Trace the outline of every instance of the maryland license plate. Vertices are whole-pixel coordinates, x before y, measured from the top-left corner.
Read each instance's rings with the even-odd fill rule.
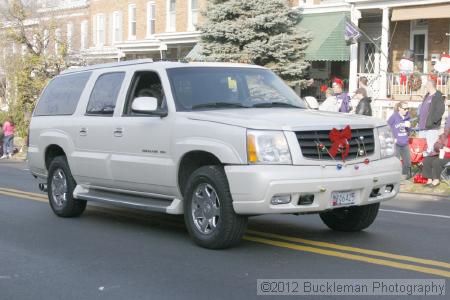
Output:
[[[332,202],[332,206],[346,206],[355,204],[356,196],[356,192],[354,191],[348,191],[344,192],[332,192],[331,194]]]

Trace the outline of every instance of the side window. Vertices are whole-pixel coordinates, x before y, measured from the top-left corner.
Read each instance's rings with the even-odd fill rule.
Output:
[[[83,72],[74,74],[62,75],[54,78],[45,89],[35,109],[34,114],[36,116],[63,115],[72,115],[75,111],[79,101],[80,97],[91,74],[91,72]]]
[[[158,102],[158,109],[164,108],[165,104],[165,100],[164,93],[161,82],[160,78],[156,72],[146,71],[140,71],[135,73],[133,80],[130,86],[130,89],[128,93],[127,104],[124,111],[124,115],[133,116],[141,115],[142,114],[132,112],[131,108],[133,100],[138,97],[153,97],[157,98]]]
[[[111,116],[113,115],[117,99],[125,74],[124,72],[116,72],[114,73],[109,73],[99,76],[97,80],[91,93],[86,113],[89,115],[100,115]]]

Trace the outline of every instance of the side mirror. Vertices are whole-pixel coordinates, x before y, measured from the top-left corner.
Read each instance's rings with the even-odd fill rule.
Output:
[[[138,113],[151,114],[157,111],[158,107],[158,101],[156,98],[152,97],[138,97],[133,100],[132,105],[132,111]]]
[[[138,97],[133,100],[131,110],[136,113],[152,115],[156,116],[165,117],[168,115],[167,110],[158,108],[158,102],[157,98],[153,97],[148,97],[144,96],[146,97]]]
[[[307,96],[305,97],[304,98],[305,102],[306,102],[309,107],[309,108],[317,110],[319,109],[319,104],[316,98],[311,96]]]

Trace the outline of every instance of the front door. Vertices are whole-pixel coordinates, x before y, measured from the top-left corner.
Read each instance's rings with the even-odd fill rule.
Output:
[[[175,166],[170,154],[171,125],[170,116],[165,117],[146,115],[135,113],[131,110],[132,101],[136,98],[144,96],[157,98],[159,109],[166,109],[164,93],[160,79],[156,72],[148,71],[137,71],[133,77],[123,109],[123,116],[117,120],[116,129],[117,133],[114,138],[114,153],[111,158],[111,170],[115,187],[119,189],[140,192],[171,196],[175,194],[176,183]]]

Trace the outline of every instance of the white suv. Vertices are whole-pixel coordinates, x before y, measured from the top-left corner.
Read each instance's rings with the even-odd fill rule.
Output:
[[[31,172],[39,181],[42,189],[47,191],[52,210],[60,217],[72,217],[80,215],[86,207],[86,201],[96,201],[171,214],[184,214],[188,231],[196,243],[207,248],[225,248],[236,244],[245,232],[248,216],[275,213],[303,214],[318,213],[327,226],[335,230],[356,231],[366,228],[374,221],[381,201],[393,198],[398,192],[401,173],[400,161],[394,157],[394,141],[386,122],[372,118],[354,115],[314,111],[307,108],[305,103],[271,71],[261,67],[241,64],[154,62],[144,60],[94,66],[66,71],[52,80],[45,89],[35,109],[30,126],[28,162]],[[330,140],[332,130],[338,139]]]

